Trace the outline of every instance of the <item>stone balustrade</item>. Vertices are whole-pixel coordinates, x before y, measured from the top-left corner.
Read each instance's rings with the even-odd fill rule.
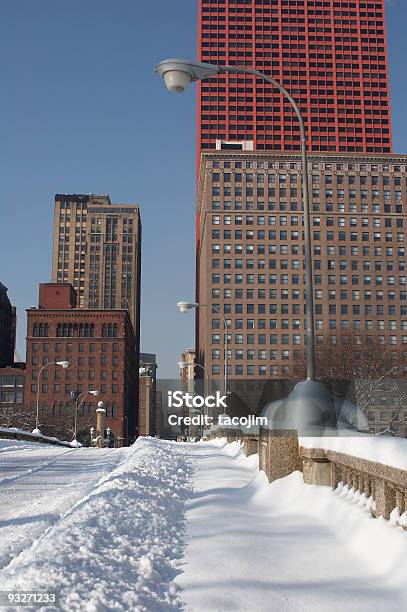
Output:
[[[270,482],[288,475],[297,470],[302,470],[305,484],[331,487],[339,492],[348,494],[357,499],[359,504],[369,509],[374,517],[381,517],[391,520],[407,530],[407,471],[339,452],[320,448],[307,448],[299,446],[297,431],[291,430],[274,430],[267,428],[260,428],[259,435],[247,434],[237,429],[219,428],[209,436],[213,438],[219,437],[226,438],[228,442],[241,441],[247,456],[259,453],[259,468],[265,472]]]
[[[300,447],[300,455],[303,465],[304,482],[308,484],[327,485],[337,489],[345,488],[358,497],[362,497],[375,517],[381,516],[387,520],[391,518],[405,528],[407,528],[407,471],[335,451]]]

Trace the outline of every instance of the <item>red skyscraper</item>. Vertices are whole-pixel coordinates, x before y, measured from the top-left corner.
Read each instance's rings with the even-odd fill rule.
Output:
[[[306,120],[309,149],[313,151],[391,153],[392,147],[384,0],[217,0],[199,0],[198,48],[199,60],[210,63],[238,65],[253,67],[272,76],[283,84],[298,102]],[[291,151],[300,149],[298,121],[289,104],[272,86],[248,76],[234,74],[214,78],[199,85],[198,112],[198,156],[202,150],[214,149],[216,140],[227,142],[251,141],[255,150]]]

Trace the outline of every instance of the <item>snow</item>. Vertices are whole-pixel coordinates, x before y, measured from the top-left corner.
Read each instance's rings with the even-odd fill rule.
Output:
[[[257,456],[244,457],[239,443],[226,444],[220,440],[195,446],[191,453],[194,458],[196,494],[189,504],[187,546],[184,573],[178,578],[187,610],[211,612],[222,610],[260,612],[267,610],[313,612],[353,612],[394,611],[404,609],[403,596],[407,597],[405,578],[407,574],[407,533],[381,519],[372,519],[367,507],[358,507],[357,500],[344,497],[328,488],[304,485],[301,474],[297,472],[270,485],[264,473],[258,471]]]
[[[40,440],[57,442],[63,445],[70,446],[70,443],[66,441],[62,441],[55,437],[44,436],[39,429],[34,429],[32,432],[17,428],[8,428],[0,427],[0,433],[5,434],[22,434],[25,436],[30,437],[34,440]]]
[[[393,511],[391,521],[371,518],[372,500],[341,484],[335,489],[304,485],[300,472],[270,484],[258,467],[258,455],[245,456],[240,443],[223,440],[186,444],[140,437],[130,449],[64,449],[25,442],[0,440],[0,581],[2,590],[50,591],[59,594],[58,610],[95,612],[111,610],[145,612],[190,611],[277,612],[400,612],[407,597],[407,533],[397,525],[404,519]]]
[[[306,448],[319,448],[339,452],[368,460],[377,462],[392,467],[407,470],[407,439],[388,436],[377,436],[365,434],[351,435],[339,437],[300,437],[299,440],[300,445]]]
[[[78,501],[93,490],[96,482],[103,476],[107,474],[124,458],[126,451],[120,449],[107,452],[103,450],[90,449],[76,450],[63,448],[46,444],[1,439],[0,447],[0,572],[25,549],[27,549],[53,525]]]
[[[60,593],[59,609],[68,611],[83,610],[86,601],[86,610],[144,610],[148,611],[176,609],[179,596],[177,586],[173,580],[178,572],[183,550],[185,497],[189,495],[189,468],[185,458],[185,445],[142,438],[125,453],[125,459],[97,483],[91,492],[72,506],[38,539],[14,558],[0,573],[0,581],[3,590],[37,590]],[[86,455],[90,452],[102,457],[116,452],[109,449],[99,450],[78,449],[70,452],[69,458],[78,461],[81,456],[83,474],[88,473],[91,463]],[[76,478],[83,478],[77,471]]]

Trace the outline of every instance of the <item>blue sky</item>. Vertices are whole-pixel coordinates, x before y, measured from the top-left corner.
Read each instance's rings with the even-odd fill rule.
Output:
[[[194,344],[193,315],[179,315],[174,304],[179,299],[194,298],[195,118],[195,95],[193,88],[184,96],[170,96],[153,72],[153,65],[161,59],[172,56],[196,57],[196,0],[85,0],[13,0],[2,3],[0,25],[1,112],[0,119],[0,279],[9,289],[10,298],[18,309],[18,354],[24,359],[25,329],[25,308],[37,304],[38,282],[50,281],[52,245],[53,197],[56,192],[109,193],[113,202],[140,203],[143,224],[142,351],[158,353],[159,377],[178,376],[177,361],[182,350]],[[405,117],[407,43],[404,28],[407,18],[407,3],[403,0],[388,0],[387,7],[395,152],[407,152],[407,128]]]

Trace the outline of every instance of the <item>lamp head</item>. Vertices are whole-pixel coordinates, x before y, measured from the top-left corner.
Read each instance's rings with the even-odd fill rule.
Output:
[[[204,63],[200,63],[178,58],[172,58],[163,61],[156,65],[155,72],[162,76],[169,91],[175,93],[182,93],[191,82],[204,79],[220,72],[219,66]]]
[[[184,368],[188,367],[189,364],[187,362],[183,361],[179,361],[178,364],[180,368],[180,369],[184,369]]]
[[[185,313],[192,309],[198,308],[199,304],[190,302],[180,301],[181,302],[177,302],[177,306],[181,313]]]
[[[70,363],[69,361],[64,360],[62,361],[58,361],[57,360],[56,365],[62,366],[65,370],[66,369],[69,367]]]
[[[94,396],[98,396],[99,395],[99,391],[97,390],[90,390],[89,393]]]
[[[104,409],[104,403],[103,401],[99,401],[98,404],[98,408],[100,409]]]

